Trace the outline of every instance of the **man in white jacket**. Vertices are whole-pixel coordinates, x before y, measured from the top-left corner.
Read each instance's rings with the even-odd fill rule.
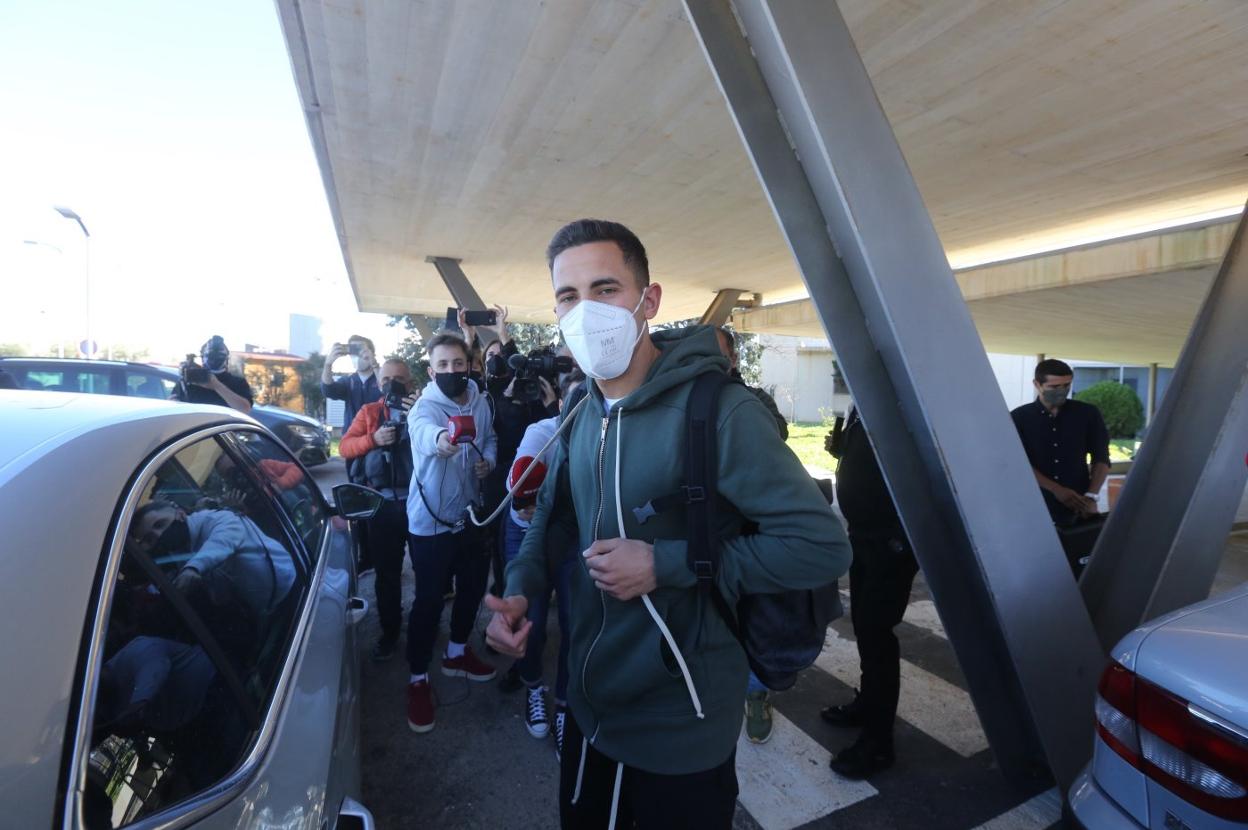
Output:
[[[414,732],[429,732],[434,726],[434,706],[427,675],[443,607],[443,590],[448,573],[456,574],[456,595],[452,609],[449,641],[441,663],[444,675],[484,682],[496,676],[494,668],[477,657],[467,645],[485,587],[489,562],[481,553],[483,547],[467,514],[468,506],[479,501],[481,482],[495,466],[497,446],[488,400],[469,379],[470,359],[468,345],[455,334],[442,333],[429,340],[430,379],[408,421],[414,468],[407,504],[410,554],[417,587],[408,625],[407,652],[411,673],[408,692],[408,725]]]

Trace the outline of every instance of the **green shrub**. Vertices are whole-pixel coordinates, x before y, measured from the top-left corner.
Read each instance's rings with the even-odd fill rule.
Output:
[[[1144,412],[1141,400],[1131,387],[1115,381],[1107,380],[1097,383],[1078,393],[1075,399],[1094,405],[1099,409],[1104,420],[1111,439],[1131,438],[1144,426]]]

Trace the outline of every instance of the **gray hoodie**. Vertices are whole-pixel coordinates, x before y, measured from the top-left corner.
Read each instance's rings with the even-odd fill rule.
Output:
[[[497,438],[493,430],[491,412],[487,398],[470,381],[467,402],[461,405],[447,398],[432,380],[426,385],[416,406],[409,415],[408,427],[413,455],[413,476],[407,500],[408,528],[412,535],[429,536],[451,531],[449,526],[463,518],[466,507],[478,498],[481,484],[473,469],[475,462],[483,457],[493,468],[496,464]],[[476,427],[475,450],[467,444],[461,445],[460,452],[449,458],[438,457],[436,450],[439,435],[447,430],[451,415],[472,415]],[[437,519],[430,515],[430,508],[436,513]]]

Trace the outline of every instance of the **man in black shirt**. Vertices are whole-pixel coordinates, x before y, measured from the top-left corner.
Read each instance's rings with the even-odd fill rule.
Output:
[[[1097,498],[1109,472],[1109,436],[1100,411],[1093,405],[1068,398],[1073,380],[1073,371],[1069,365],[1059,360],[1048,359],[1040,362],[1036,367],[1033,384],[1037,393],[1036,400],[1012,410],[1011,415],[1054,523],[1063,527],[1097,513]],[[1088,461],[1090,455],[1092,463],[1090,471]]]
[[[229,351],[221,335],[213,335],[201,348],[201,360],[208,373],[206,379],[201,382],[188,382],[184,380],[173,390],[172,399],[190,403],[210,404],[229,407],[245,414],[250,413],[254,399],[250,386],[245,378],[228,372]]]
[[[857,742],[835,754],[829,765],[845,778],[864,779],[893,765],[893,729],[900,689],[900,648],[893,628],[902,621],[918,566],[865,429],[854,408],[838,438],[830,433],[824,447],[839,458],[836,474],[836,500],[847,523],[854,556],[850,568],[850,613],[860,659],[861,688],[850,703],[828,706],[820,712],[824,721],[839,727],[862,727]]]

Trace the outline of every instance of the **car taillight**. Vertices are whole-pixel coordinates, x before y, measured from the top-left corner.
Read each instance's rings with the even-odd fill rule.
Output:
[[[1210,814],[1231,820],[1248,820],[1248,734],[1139,677],[1116,662],[1111,662],[1101,677],[1096,704],[1097,731],[1102,740],[1119,756],[1167,789]]]

